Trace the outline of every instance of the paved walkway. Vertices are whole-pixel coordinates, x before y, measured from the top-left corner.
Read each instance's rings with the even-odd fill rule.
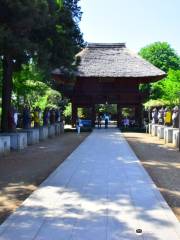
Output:
[[[164,200],[135,155],[119,131],[114,129],[103,130],[95,130],[67,159],[63,164],[59,166],[41,186],[24,202],[22,206],[3,223],[0,228],[0,240],[132,240],[136,239],[147,240],[180,240],[180,225],[176,218]],[[142,234],[136,233],[136,229],[142,229]]]

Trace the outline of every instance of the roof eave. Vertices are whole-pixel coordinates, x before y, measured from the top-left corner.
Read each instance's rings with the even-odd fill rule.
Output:
[[[160,80],[166,77],[168,75],[166,74],[159,75],[149,76],[119,76],[121,77],[115,76],[98,76],[92,75],[88,76],[84,75],[78,75],[77,73],[76,77],[79,78],[91,78],[104,79],[102,78],[107,79],[107,78],[112,79],[112,78],[114,79],[121,80],[132,79],[133,80],[137,79],[139,83],[146,83],[155,82]]]
[[[155,82],[159,81],[163,79],[168,75],[166,74],[161,74],[163,75],[151,76],[146,77],[148,76],[146,76],[139,78],[139,82],[142,83],[146,83]]]

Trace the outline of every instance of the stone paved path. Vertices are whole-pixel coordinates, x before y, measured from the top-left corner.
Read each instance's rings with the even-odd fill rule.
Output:
[[[48,179],[42,183],[38,189],[24,202],[22,206],[3,223],[0,227],[0,240],[132,240],[136,239],[145,240],[180,240],[180,225],[176,218],[162,197],[150,178],[129,146],[118,130],[113,129],[101,130],[96,130],[69,156],[65,162],[58,167],[54,173],[50,175]],[[141,235],[136,233],[136,229],[142,229]]]

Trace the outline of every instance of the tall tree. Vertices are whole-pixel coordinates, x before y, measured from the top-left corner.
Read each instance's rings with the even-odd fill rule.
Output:
[[[43,26],[44,27],[47,21],[48,7],[46,1],[42,0],[38,1],[34,0],[30,1],[25,1],[16,0],[12,1],[8,0],[0,0],[0,53],[2,60],[3,75],[2,80],[2,118],[1,125],[3,131],[8,131],[8,116],[11,111],[11,100],[12,90],[13,86],[12,81],[13,72],[19,69],[22,63],[27,63],[29,59],[33,56],[35,52],[38,48],[37,43],[34,41],[32,33],[39,29]]]
[[[139,53],[142,57],[150,62],[157,67],[164,71],[168,74],[171,69],[175,71],[180,69],[180,58],[174,49],[166,42],[155,42],[141,49]],[[142,91],[147,91],[150,93],[149,97],[153,99],[163,98],[164,94],[164,83],[166,79],[155,83],[149,84],[142,84],[140,87]]]
[[[11,110],[12,80],[13,73],[20,70],[21,65],[26,63],[33,58],[38,62],[39,66],[45,70],[49,74],[53,68],[62,66],[68,68],[71,66],[73,59],[78,47],[82,44],[82,36],[79,29],[78,24],[81,14],[78,5],[78,0],[65,0],[62,6],[62,0],[33,0],[29,1],[23,0],[0,0],[0,54],[2,61],[2,66],[3,70],[2,77],[2,131],[9,131],[7,123],[8,115]]]
[[[168,72],[169,69],[178,70],[180,67],[180,59],[178,55],[172,47],[166,42],[155,42],[141,49],[139,53],[142,57],[150,62],[157,67],[166,72]]]

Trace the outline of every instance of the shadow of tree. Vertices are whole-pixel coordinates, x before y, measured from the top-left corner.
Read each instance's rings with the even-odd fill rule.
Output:
[[[128,133],[130,134],[125,134],[126,138],[138,157],[141,161],[155,183],[168,203],[174,211],[180,221],[180,170],[179,172],[180,166],[180,153],[175,149],[164,145],[162,140],[158,140],[154,137],[148,136],[148,134],[136,134]]]
[[[132,240],[136,239],[161,240],[178,239],[177,233],[172,229],[176,227],[168,211],[168,207],[165,203],[163,199],[158,193],[154,184],[148,176],[135,155],[130,149],[128,145],[123,138],[119,142],[119,147],[117,147],[118,142],[117,137],[111,131],[99,135],[100,144],[94,144],[94,140],[97,136],[96,132],[88,138],[88,144],[82,144],[80,149],[69,156],[67,160],[49,176],[31,196],[30,198],[26,199],[22,206],[1,225],[0,230],[0,239],[7,240],[15,239],[22,240],[28,240],[32,239],[41,240],[69,239],[76,240],[90,240],[94,239],[103,240]],[[142,234],[136,234],[136,229],[142,229]],[[112,150],[110,159],[106,153]],[[93,145],[93,151],[88,148]],[[106,147],[106,151],[102,150]],[[84,151],[87,153],[85,156]]]
[[[11,213],[35,190],[40,183],[48,177],[50,173],[60,165],[63,161],[90,133],[83,133],[77,139],[77,134],[73,133],[66,133],[62,135],[53,139],[49,139],[38,144],[30,146],[27,148],[19,152],[11,152],[4,156],[0,156],[0,223],[2,223],[7,217]]]

